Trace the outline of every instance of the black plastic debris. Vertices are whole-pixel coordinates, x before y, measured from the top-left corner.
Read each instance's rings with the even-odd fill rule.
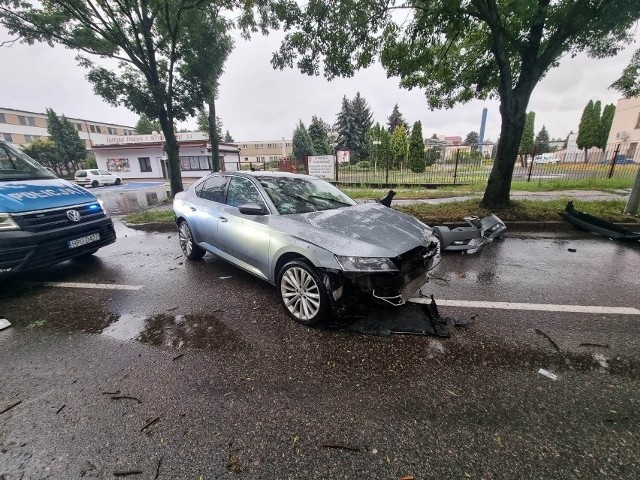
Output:
[[[332,327],[365,334],[387,337],[393,333],[400,334],[429,335],[447,338],[450,337],[454,326],[466,326],[474,323],[472,319],[465,321],[441,316],[436,303],[432,295],[430,303],[418,303],[408,302],[399,306],[389,306],[377,305],[366,314],[355,318],[344,318]]]

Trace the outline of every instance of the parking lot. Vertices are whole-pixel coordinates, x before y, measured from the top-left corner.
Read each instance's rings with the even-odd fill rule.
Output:
[[[118,240],[85,263],[69,262],[4,283],[0,291],[0,313],[14,324],[0,333],[3,373],[0,383],[0,411],[21,402],[0,415],[0,474],[6,478],[108,478],[128,472],[132,478],[329,478],[559,478],[634,478],[638,470],[639,418],[640,251],[634,247],[586,236],[514,232],[475,255],[446,255],[422,293],[435,295],[444,315],[476,321],[468,328],[457,328],[451,339],[402,335],[383,338],[334,329],[310,329],[292,322],[282,311],[273,287],[209,255],[199,262],[188,262],[181,256],[176,234],[133,231],[116,221]],[[539,374],[540,367],[556,374],[557,381]]]

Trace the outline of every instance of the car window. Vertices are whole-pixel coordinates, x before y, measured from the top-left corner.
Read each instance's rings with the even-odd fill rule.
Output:
[[[111,173],[107,171],[99,170],[99,173],[102,175],[111,175]]]
[[[287,214],[306,213],[314,211],[333,209],[356,205],[354,201],[328,182],[312,177],[261,176],[257,178],[273,202],[279,213],[283,215]]]
[[[260,194],[254,184],[249,179],[238,177],[231,177],[227,193],[227,199],[226,203],[230,206],[237,207],[244,204],[253,203],[266,207]]]
[[[98,170],[90,170],[90,173],[93,175],[98,175],[100,174]]]
[[[196,188],[196,195],[206,200],[222,203],[224,199],[225,188],[228,181],[228,178],[217,175],[215,175],[206,179],[203,184],[202,188],[199,192]]]

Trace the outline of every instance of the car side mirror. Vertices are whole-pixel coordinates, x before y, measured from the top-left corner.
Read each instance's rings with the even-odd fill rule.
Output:
[[[240,213],[247,215],[263,215],[268,213],[264,207],[264,206],[260,205],[256,203],[246,203],[238,207]]]

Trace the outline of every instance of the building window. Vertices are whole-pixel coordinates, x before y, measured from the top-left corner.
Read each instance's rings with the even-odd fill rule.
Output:
[[[18,115],[19,123],[19,124],[25,126],[34,126],[36,125],[34,117],[22,116]]]
[[[6,117],[4,113],[0,113],[0,123],[8,123],[6,119]]]
[[[150,159],[149,157],[142,157],[138,158],[140,165],[140,171],[143,172],[151,172],[152,170],[151,166]]]
[[[38,137],[33,137],[35,136],[25,134],[24,136],[25,140],[25,143],[33,143],[37,138]]]
[[[90,125],[90,130],[92,133],[96,133],[96,127],[94,125]]]
[[[200,155],[200,156],[180,156],[181,167],[182,171],[186,171],[211,170],[211,156]]]
[[[81,123],[77,123],[75,124],[78,131],[82,131],[82,125]]]
[[[12,134],[10,133],[2,133],[3,139],[8,142],[13,142]]]
[[[638,115],[637,121],[635,127],[636,129],[640,128],[640,112]]]

